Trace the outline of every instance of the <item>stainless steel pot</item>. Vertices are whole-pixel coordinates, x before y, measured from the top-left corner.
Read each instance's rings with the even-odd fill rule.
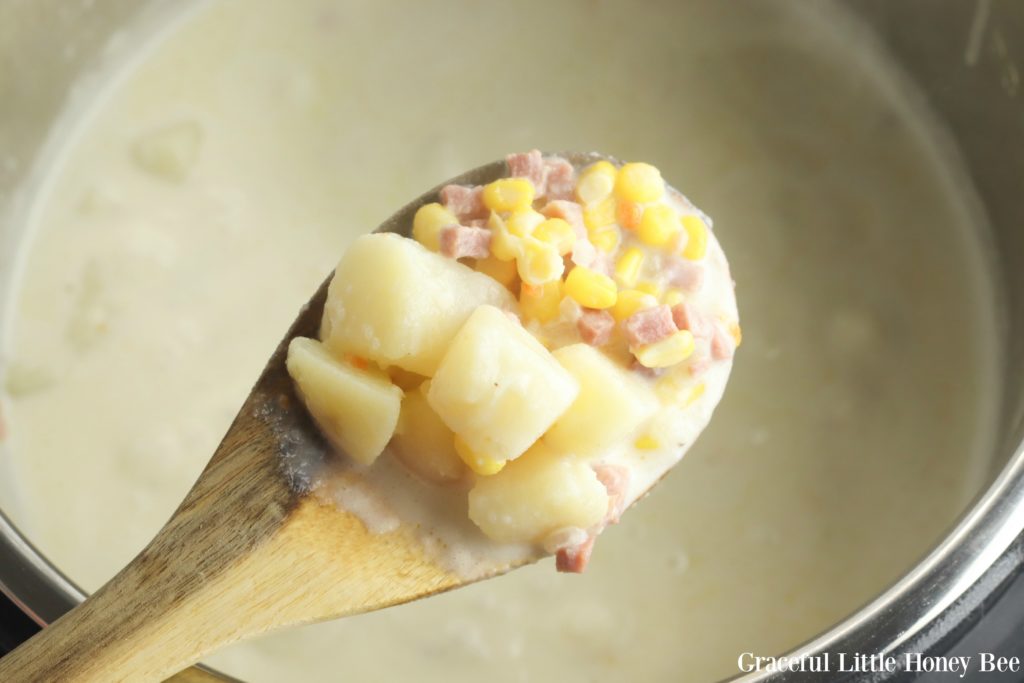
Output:
[[[1024,380],[1024,203],[1020,199],[1019,179],[1024,178],[1024,108],[1020,60],[1024,47],[1024,4],[997,0],[937,3],[926,0],[851,0],[847,4],[865,19],[919,87],[957,145],[993,228],[992,240],[1005,313],[1005,384],[998,444],[989,485],[946,538],[900,581],[852,616],[790,654],[796,656],[826,651],[867,653],[941,650],[962,631],[1024,564]],[[117,58],[116,30],[127,22],[138,20],[161,2],[143,4],[137,0],[70,3],[65,0],[0,0],[0,276],[10,277],[18,226],[4,218],[14,214],[19,192],[45,154],[44,139],[69,97],[74,97],[73,84],[98,58]],[[46,561],[0,513],[0,589],[40,625],[51,622],[83,598],[83,593]],[[775,674],[777,681],[802,677],[802,673]],[[216,679],[214,675],[195,672],[193,680]],[[748,680],[767,680],[770,674],[750,674]]]

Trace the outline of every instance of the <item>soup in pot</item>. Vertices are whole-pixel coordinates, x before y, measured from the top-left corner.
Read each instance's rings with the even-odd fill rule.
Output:
[[[849,614],[900,576],[938,540],[982,483],[995,411],[995,309],[971,191],[933,122],[900,74],[843,10],[828,3],[621,3],[604,0],[504,4],[345,0],[211,0],[170,17],[158,36],[136,35],[137,59],[111,72],[86,109],[68,113],[59,148],[25,218],[31,225],[5,330],[7,449],[18,497],[4,508],[48,558],[85,589],[96,589],[134,556],[168,518],[201,470],[290,321],[350,242],[428,186],[516,149],[595,149],[656,164],[714,219],[737,281],[745,344],[714,422],[685,459],[619,526],[608,529],[586,575],[556,575],[547,562],[425,601],[238,644],[210,658],[210,664],[248,681],[419,680],[705,681],[734,674],[739,653],[774,654],[796,645]]]

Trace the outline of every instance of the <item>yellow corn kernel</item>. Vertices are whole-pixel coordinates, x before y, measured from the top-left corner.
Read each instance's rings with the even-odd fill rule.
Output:
[[[707,247],[708,233],[707,228],[703,221],[696,215],[687,215],[682,218],[682,224],[687,234],[687,241],[682,253],[685,258],[692,260],[701,260],[705,255]]]
[[[439,235],[442,228],[449,225],[457,225],[459,220],[439,203],[429,203],[419,208],[414,216],[412,232],[414,239],[430,250],[435,252],[439,250]]]
[[[586,206],[583,211],[583,217],[585,225],[588,230],[595,230],[612,224],[616,222],[616,201],[614,197],[610,196],[592,205]]]
[[[654,297],[660,301],[662,294],[662,289],[657,284],[650,282],[640,282],[636,284],[635,288]]]
[[[654,202],[661,198],[664,192],[664,182],[659,170],[655,167],[649,164],[638,162],[636,163],[628,163],[622,166],[616,179],[615,190],[616,196],[623,200],[644,203]]]
[[[679,214],[671,206],[663,205],[652,205],[645,209],[639,225],[638,236],[643,243],[657,247],[664,247],[669,244],[681,229]]]
[[[664,295],[661,302],[671,307],[676,305],[685,301],[685,295],[681,290],[675,289],[669,289]]]
[[[544,284],[538,287],[526,284],[521,288],[519,300],[520,312],[525,320],[535,320],[543,324],[550,322],[559,316],[562,297],[562,281],[558,279]]]
[[[518,278],[517,265],[515,260],[503,261],[492,255],[486,258],[477,260],[474,266],[475,270],[489,276],[504,286],[509,289],[513,289]]]
[[[529,208],[534,200],[535,189],[531,181],[525,178],[505,178],[491,182],[485,186],[482,195],[482,200],[485,206],[492,211],[505,212]]]
[[[733,322],[728,324],[727,328],[734,341],[735,347],[739,347],[742,343],[742,331],[738,322]]]
[[[521,251],[520,239],[509,232],[506,223],[497,213],[492,211],[488,222],[488,226],[492,233],[491,252],[496,258],[502,261],[513,261]]]
[[[482,455],[473,452],[460,436],[456,434],[454,438],[454,445],[456,452],[469,468],[475,473],[482,476],[488,476],[496,474],[504,468],[506,461],[498,460]]]
[[[614,225],[606,225],[604,227],[588,231],[588,235],[591,242],[597,248],[606,253],[612,253],[618,248],[621,241],[621,234],[618,228]]]
[[[560,218],[550,218],[537,225],[534,231],[533,236],[540,241],[554,245],[560,255],[565,255],[572,251],[575,244],[576,236],[572,227],[564,220]]]
[[[604,309],[611,308],[617,301],[617,287],[613,279],[605,275],[581,266],[576,266],[570,272],[565,281],[565,293],[582,306],[595,309]]]
[[[633,247],[629,247],[619,259],[615,266],[615,276],[622,285],[626,287],[634,287],[637,281],[644,259],[644,254],[639,248]]]
[[[530,285],[538,286],[561,278],[564,268],[564,261],[554,245],[541,241],[531,236],[520,239],[521,249],[517,259],[517,266],[519,275],[523,282]]]
[[[649,435],[644,435],[636,439],[634,446],[639,450],[654,450],[659,448],[660,444],[657,439]]]
[[[618,171],[615,166],[606,160],[602,160],[590,165],[581,172],[577,182],[576,195],[580,202],[586,205],[602,201],[610,196],[615,186],[615,182]]]
[[[506,222],[506,227],[511,234],[519,237],[523,237],[532,234],[535,228],[545,221],[546,217],[542,214],[529,207],[514,210],[508,218]]]
[[[685,360],[693,353],[695,346],[695,341],[691,332],[687,330],[680,330],[665,338],[634,350],[634,354],[641,365],[650,368],[660,368],[675,365]]]
[[[683,408],[688,407],[698,400],[705,392],[706,386],[704,382],[700,382],[694,386],[685,400],[684,399]]]
[[[644,309],[654,307],[658,305],[658,300],[649,294],[636,289],[626,289],[618,292],[617,300],[611,312],[616,321],[622,321],[627,319],[637,312]]]

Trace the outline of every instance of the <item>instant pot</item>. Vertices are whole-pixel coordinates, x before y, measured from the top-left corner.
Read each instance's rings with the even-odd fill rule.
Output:
[[[999,435],[988,485],[941,542],[896,584],[828,631],[788,654],[795,657],[817,653],[978,654],[1024,658],[1024,436],[1024,191],[1024,84],[1024,3],[1011,0],[850,0],[846,4],[865,21],[927,98],[929,106],[946,127],[967,168],[992,229],[991,244],[1002,300],[1005,357]],[[46,134],[68,101],[76,96],[76,84],[103,52],[117,46],[117,30],[156,4],[131,0],[71,1],[67,0],[0,0],[0,272],[9,272],[14,254],[14,231],[3,226],[4,217],[14,212],[20,187],[41,155]],[[83,593],[53,568],[1,513],[0,518],[0,625],[0,652],[7,650],[81,601]],[[953,680],[938,674],[912,673],[898,670],[834,674],[835,678]],[[818,676],[812,672],[748,673],[748,680],[794,680]],[[195,668],[174,680],[224,680],[217,675]],[[1024,673],[1008,672],[1004,680],[1024,680]]]

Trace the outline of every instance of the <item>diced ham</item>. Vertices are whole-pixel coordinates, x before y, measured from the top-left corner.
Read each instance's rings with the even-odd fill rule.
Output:
[[[550,218],[560,218],[566,221],[573,229],[577,239],[588,237],[583,217],[583,210],[580,204],[563,199],[556,199],[547,203],[540,211],[544,215]]]
[[[466,223],[469,227],[482,228],[487,227],[489,222],[488,219],[472,219]]]
[[[617,524],[626,506],[626,501],[631,477],[629,469],[621,465],[598,464],[593,468],[599,480],[606,488],[609,499],[609,505],[607,513],[602,525]]]
[[[631,348],[635,348],[656,342],[675,333],[678,329],[673,321],[672,311],[666,304],[638,311],[624,321],[624,329]]]
[[[594,466],[595,474],[605,487],[609,498],[609,503],[606,515],[596,530],[592,530],[584,541],[558,548],[556,552],[556,570],[565,573],[582,573],[588,565],[596,538],[607,525],[617,523],[625,509],[630,480],[630,472],[628,468],[617,465],[599,464]]]
[[[710,348],[711,356],[714,360],[725,360],[733,357],[735,349],[735,343],[733,338],[723,326],[719,323],[713,323],[713,332],[711,338]]]
[[[691,293],[699,290],[703,284],[705,275],[703,265],[683,258],[674,258],[665,262],[662,267],[664,276],[667,282],[672,286]]]
[[[441,203],[463,223],[476,219],[482,219],[487,218],[488,213],[482,201],[482,186],[469,187],[460,185],[448,185],[440,190]]]
[[[609,312],[604,310],[585,309],[577,322],[577,328],[581,338],[585,343],[594,346],[601,346],[608,342],[615,325],[615,320]]]
[[[712,360],[706,352],[692,357],[691,358],[688,365],[689,374],[693,377],[698,377],[705,373],[711,366]]]
[[[451,258],[485,258],[489,255],[489,251],[492,234],[490,230],[484,228],[461,225],[449,225],[440,230],[440,253]]]
[[[681,330],[689,330],[695,338],[702,339],[709,339],[713,331],[713,324],[704,316],[691,304],[684,302],[675,305],[671,309],[673,320],[677,328]]]
[[[544,160],[544,182],[545,190],[544,195],[550,199],[561,200],[567,200],[573,197],[575,186],[575,171],[571,163],[560,157],[552,157]]]
[[[529,152],[506,155],[506,161],[509,168],[509,176],[529,179],[535,187],[537,197],[545,195],[545,176],[546,167],[540,151],[535,149]]]
[[[595,540],[595,536],[589,536],[586,541],[575,546],[559,549],[556,554],[556,567],[557,571],[565,573],[582,573],[589,562]]]

